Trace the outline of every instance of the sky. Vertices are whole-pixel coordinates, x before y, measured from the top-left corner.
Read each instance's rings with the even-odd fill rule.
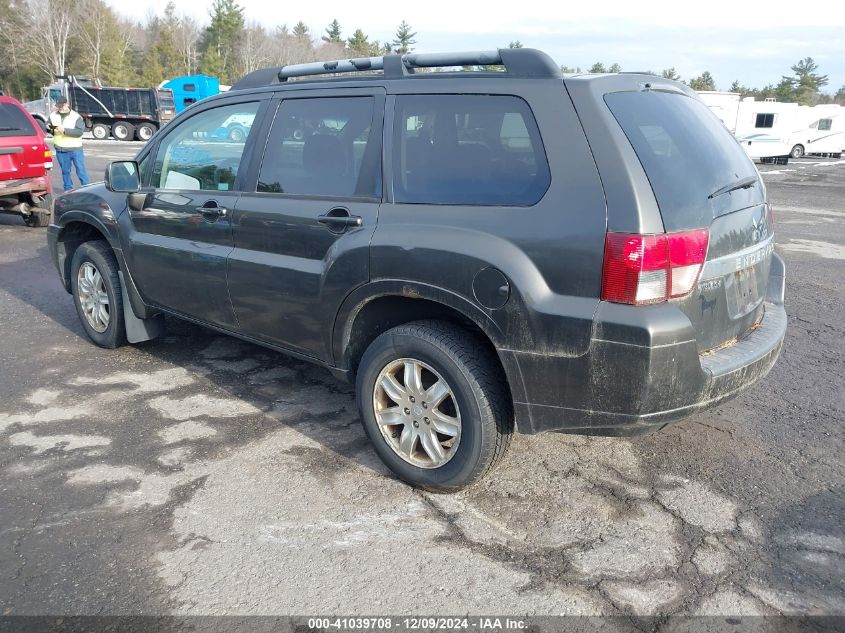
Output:
[[[339,20],[345,38],[360,27],[371,39],[392,40],[397,26],[404,18],[417,33],[415,51],[424,52],[494,49],[518,39],[525,46],[543,50],[560,64],[587,70],[597,60],[608,66],[616,61],[627,71],[675,69],[686,80],[709,69],[720,89],[726,90],[735,79],[752,88],[777,83],[799,59],[810,56],[819,64],[821,73],[830,76],[824,92],[834,93],[845,84],[845,1],[813,0],[806,2],[775,0],[709,0],[705,2],[612,0],[570,3],[530,0],[485,3],[437,0],[416,3],[342,2],[335,0],[293,4],[272,3],[265,0],[239,0],[247,19],[270,27],[302,21],[319,37],[333,18]],[[132,4],[107,0],[120,14],[142,20],[151,12],[162,13],[168,0],[136,0]],[[207,21],[211,0],[177,0],[177,10]]]

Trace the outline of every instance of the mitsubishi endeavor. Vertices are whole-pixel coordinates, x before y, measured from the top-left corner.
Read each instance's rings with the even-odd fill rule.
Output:
[[[535,49],[506,49],[489,52],[397,55],[263,69],[246,76],[228,92],[191,106],[152,138],[134,160],[111,163],[105,181],[59,196],[48,235],[52,257],[90,339],[106,348],[153,339],[161,333],[163,314],[172,315],[324,366],[355,385],[362,424],[382,460],[402,479],[416,486],[448,492],[476,482],[503,457],[514,431],[625,435],[655,430],[733,397],[767,374],[778,357],[785,334],[784,264],[773,248],[773,217],[759,173],[729,132],[686,85],[644,74],[562,76],[552,59]],[[230,120],[242,121],[242,135],[216,133]],[[463,66],[489,70],[428,72]]]

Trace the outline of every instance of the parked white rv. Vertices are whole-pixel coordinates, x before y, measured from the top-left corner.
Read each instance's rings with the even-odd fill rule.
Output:
[[[735,136],[746,152],[754,160],[768,161],[774,159],[786,161],[792,148],[791,139],[792,132],[798,127],[798,104],[788,103],[779,103],[773,100],[757,101],[752,97],[742,99],[738,93],[707,91],[698,92],[704,102]]]
[[[836,156],[845,152],[845,108],[830,103],[811,107],[768,99],[758,102],[752,97],[743,98],[736,92],[700,91],[699,95],[704,102],[735,136],[751,158],[757,160],[784,159],[788,156],[796,158],[806,155]]]
[[[805,119],[804,126],[792,134],[790,156],[796,158],[807,155],[841,156],[845,149],[845,109],[838,105],[821,105],[806,109],[803,113]]]

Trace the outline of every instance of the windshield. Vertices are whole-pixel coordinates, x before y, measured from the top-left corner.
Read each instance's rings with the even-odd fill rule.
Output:
[[[19,136],[34,136],[36,133],[29,119],[19,107],[12,103],[0,103],[0,137]]]
[[[764,200],[764,192],[761,186],[738,189],[710,199],[713,193],[747,179],[758,179],[756,169],[739,144],[716,116],[700,101],[681,94],[656,91],[614,92],[604,96],[605,101],[633,147],[646,173],[654,193],[667,231],[706,226],[717,216]]]

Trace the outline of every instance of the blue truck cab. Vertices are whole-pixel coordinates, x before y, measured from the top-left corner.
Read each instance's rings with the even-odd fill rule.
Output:
[[[215,77],[210,77],[203,74],[197,74],[175,78],[163,83],[161,87],[171,89],[173,92],[177,113],[181,112],[194,103],[208,97],[216,95],[220,93],[219,79]]]

